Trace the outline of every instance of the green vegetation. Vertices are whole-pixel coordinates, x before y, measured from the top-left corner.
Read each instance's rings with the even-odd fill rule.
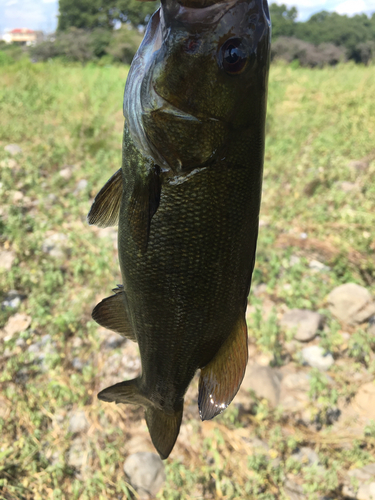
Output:
[[[31,324],[20,334],[8,337],[0,332],[0,497],[9,500],[130,498],[131,488],[126,482],[122,468],[132,436],[147,436],[141,409],[99,403],[95,395],[103,386],[103,369],[112,363],[110,356],[121,354],[121,348],[103,349],[104,332],[90,319],[92,307],[121,280],[112,232],[87,226],[85,218],[94,196],[121,163],[122,97],[128,67],[65,65],[54,62],[33,64],[23,60],[0,68],[0,251],[14,255],[12,268],[0,271],[0,303],[12,288],[24,297],[17,311],[31,317]],[[315,71],[275,63],[271,71],[263,201],[258,256],[250,299],[256,311],[249,319],[250,344],[255,355],[268,355],[277,367],[292,363],[286,354],[287,338],[277,323],[284,306],[315,309],[327,314],[321,345],[332,351],[337,361],[327,376],[302,366],[297,356],[292,364],[311,376],[305,406],[312,423],[303,425],[293,412],[270,408],[264,400],[255,400],[248,412],[233,405],[222,416],[210,422],[199,423],[196,407],[196,380],[188,394],[183,431],[166,466],[167,481],[158,499],[283,499],[285,478],[296,477],[311,500],[321,497],[342,498],[339,484],[346,470],[375,462],[375,432],[373,422],[360,430],[354,440],[345,427],[334,427],[336,407],[352,400],[359,384],[354,374],[374,379],[374,338],[361,328],[350,330],[349,342],[341,336],[340,327],[325,311],[325,296],[337,285],[351,281],[364,285],[375,295],[375,101],[375,68],[349,64]],[[68,429],[70,411],[83,410],[90,425],[80,446],[86,464],[79,472],[69,460],[76,439]],[[297,447],[308,446],[318,453],[321,465],[306,465],[291,458]],[[62,242],[60,252],[51,254],[45,241],[57,234]],[[0,310],[0,329],[16,311],[6,307]],[[12,142],[22,146],[22,153],[12,157],[3,148]],[[274,304],[267,319],[259,312],[268,299]],[[319,272],[309,265],[314,258],[331,269]],[[259,439],[269,444],[267,449],[254,446]],[[260,284],[266,284],[261,295],[254,295]]]

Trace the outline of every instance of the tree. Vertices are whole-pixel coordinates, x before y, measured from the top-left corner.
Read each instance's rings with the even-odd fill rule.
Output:
[[[274,39],[280,37],[278,36],[290,37],[294,35],[296,20],[298,13],[297,9],[293,7],[289,9],[284,4],[280,5],[274,3],[270,5],[270,11],[272,23],[272,34]]]
[[[59,12],[58,31],[65,31],[72,27],[91,30],[96,28],[113,29],[117,21],[126,22],[131,22],[134,26],[145,25],[152,14],[156,10],[159,5],[154,2],[142,2],[135,0],[59,0]]]

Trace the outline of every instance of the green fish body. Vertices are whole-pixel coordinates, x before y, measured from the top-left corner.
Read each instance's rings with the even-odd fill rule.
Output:
[[[118,247],[123,283],[114,294],[97,305],[92,316],[100,324],[138,342],[142,366],[141,377],[105,389],[99,395],[100,400],[143,405],[152,440],[161,457],[167,459],[177,438],[182,418],[184,395],[196,371],[200,369],[198,406],[202,420],[213,418],[227,407],[239,389],[245,372],[248,353],[245,314],[255,257],[261,195],[270,38],[270,23],[267,2],[262,0],[227,1],[197,8],[166,0],[150,21],[145,37],[133,62],[126,85],[124,103],[125,120],[122,167],[98,193],[88,217],[90,223],[105,226],[118,224]]]

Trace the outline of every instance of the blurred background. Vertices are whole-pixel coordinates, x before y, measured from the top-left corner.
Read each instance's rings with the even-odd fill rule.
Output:
[[[0,167],[0,498],[8,500],[157,498],[168,500],[213,499],[372,500],[375,490],[375,178],[375,1],[304,1],[282,5],[272,4],[273,42],[269,92],[263,193],[257,258],[247,312],[249,336],[249,365],[241,390],[227,410],[211,422],[199,422],[196,378],[187,392],[181,432],[170,458],[162,464],[154,453],[141,408],[98,402],[96,394],[107,386],[137,376],[141,369],[137,345],[97,326],[91,319],[91,309],[121,281],[117,253],[117,228],[89,227],[85,219],[95,195],[121,164],[122,102],[129,64],[141,40],[144,27],[156,4],[131,0],[105,1],[62,0],[58,2],[0,0]]]

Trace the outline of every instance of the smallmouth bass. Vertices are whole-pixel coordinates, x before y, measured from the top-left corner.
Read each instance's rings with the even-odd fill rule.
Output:
[[[139,343],[142,368],[141,376],[133,380],[121,382],[100,392],[98,396],[102,401],[142,405],[153,443],[162,459],[168,458],[177,438],[182,418],[185,393],[196,371],[200,369],[198,405],[202,420],[214,418],[228,406],[238,391],[245,372],[248,354],[245,314],[256,252],[263,167],[271,24],[266,0],[188,1],[162,0],[161,6],[151,18],[142,43],[132,63],[126,84],[124,98],[123,166],[98,193],[88,216],[89,223],[103,227],[118,224],[118,248],[123,284],[95,307],[92,317],[101,325]]]

